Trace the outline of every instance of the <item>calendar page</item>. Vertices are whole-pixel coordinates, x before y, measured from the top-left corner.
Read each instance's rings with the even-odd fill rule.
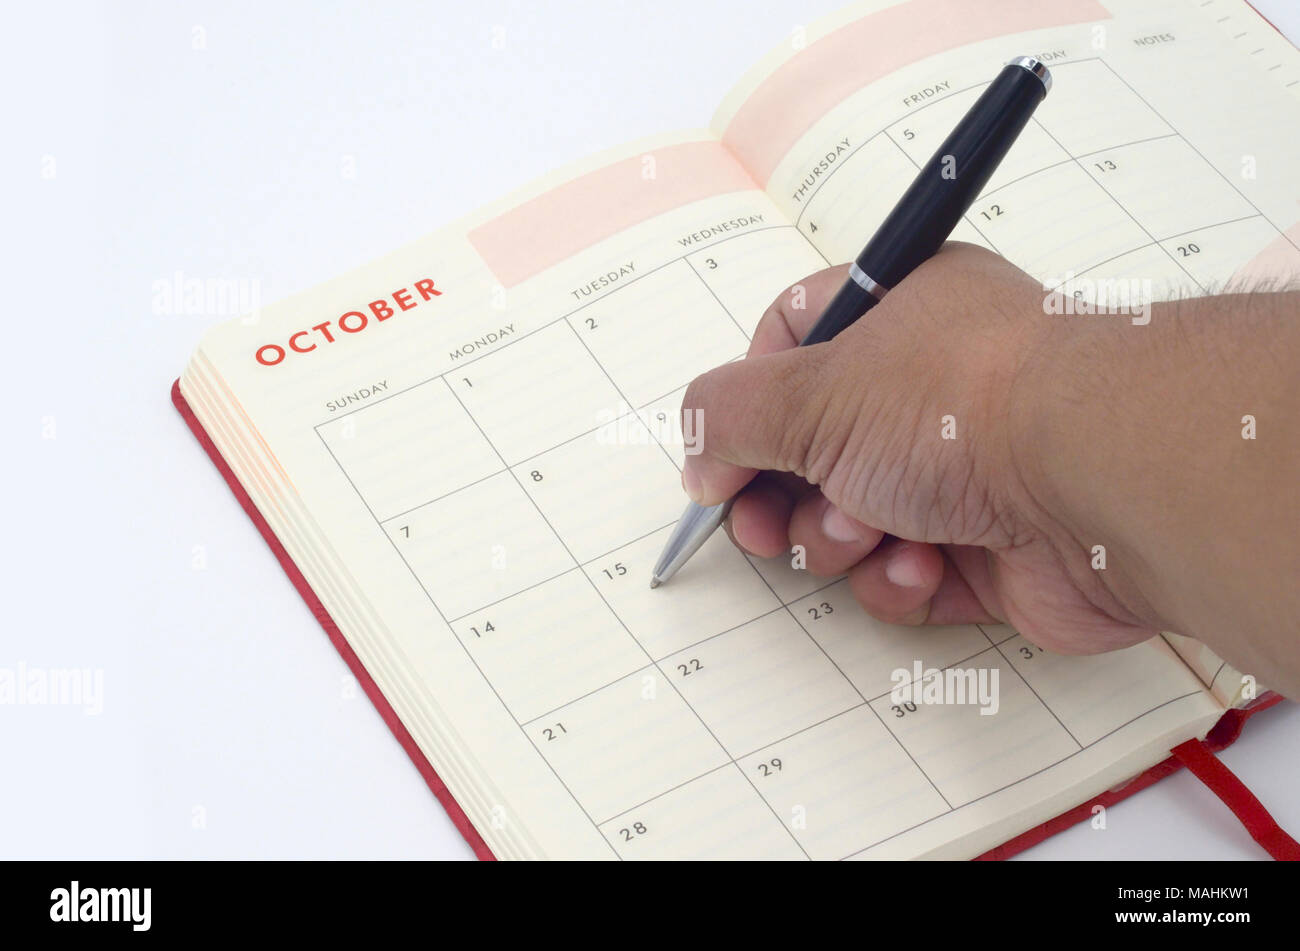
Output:
[[[1269,251],[1268,275],[1300,274],[1300,213],[1294,175],[1300,163],[1296,102],[1300,102],[1300,54],[1242,0],[999,0],[974,5],[946,0],[915,0],[909,3],[854,6],[775,52],[734,90],[711,125],[798,227],[831,261],[851,261],[918,171],[994,77],[997,65],[1015,55],[1037,56],[1052,70],[1053,88],[952,238],[989,247],[1054,288],[1087,296],[1122,282],[1157,299],[1219,291],[1258,254]],[[1019,33],[1033,24],[1052,28]]]
[[[379,261],[208,335],[180,383],[187,400],[415,740],[497,857],[828,859],[976,855],[1159,762],[1174,744],[1206,732],[1225,708],[1163,639],[1089,658],[1048,655],[1005,626],[891,627],[862,613],[841,580],[815,577],[784,559],[750,559],[718,533],[668,586],[649,590],[650,568],[686,502],[678,481],[684,455],[701,435],[678,420],[683,390],[696,374],[743,355],[760,314],[781,289],[831,262],[849,259],[969,101],[1009,55],[1053,52],[1054,92],[959,235],[994,247],[1034,273],[1100,268],[1127,255],[1208,287],[1259,253],[1287,256],[1281,171],[1297,165],[1277,119],[1239,104],[1235,116],[1204,118],[1170,106],[1171,57],[1295,119],[1293,94],[1242,55],[1212,53],[1202,15],[1170,3],[1166,61],[1143,67],[1128,48],[1161,20],[1122,3],[988,3],[988,8],[1039,24],[1013,41],[992,41],[1006,23],[950,16],[926,31],[946,3],[914,0],[908,22],[876,19],[869,32],[892,51],[920,32],[946,41],[875,77],[827,59],[828,75],[851,74],[842,96],[780,126],[796,51],[766,62],[723,107],[718,131],[665,135],[589,159]],[[735,130],[766,120],[782,148],[753,153]],[[1260,176],[1244,185],[1223,166],[1249,140]],[[894,12],[875,3],[838,18],[821,37]],[[964,702],[931,701],[929,690],[970,674]],[[1154,198],[1174,183],[1197,199],[1175,213]],[[1110,48],[1090,47],[1097,22],[1107,25]],[[1050,111],[1058,96],[1079,113]]]

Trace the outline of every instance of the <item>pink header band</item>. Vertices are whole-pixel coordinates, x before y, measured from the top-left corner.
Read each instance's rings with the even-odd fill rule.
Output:
[[[981,40],[1039,29],[1109,19],[1111,14],[1095,0],[912,0],[842,26],[791,57],[764,80],[741,106],[723,132],[723,142],[735,152],[761,187],[765,187],[776,167],[803,134],[840,102],[876,79],[932,55]],[[1038,51],[1008,46],[1005,57],[989,66],[990,79],[1007,59],[1017,55],[1032,55]]]
[[[625,229],[696,200],[765,186],[778,163],[809,128],[841,101],[886,74],[936,53],[1009,33],[1109,19],[1108,11],[1094,0],[913,0],[849,23],[818,40],[777,68],[742,105],[724,132],[722,144],[708,140],[662,147],[579,176],[526,202],[470,231],[467,238],[503,287],[511,287]],[[1005,57],[1035,52],[1014,48]]]
[[[553,265],[629,227],[696,200],[758,187],[727,149],[716,141],[707,140],[655,148],[641,156],[625,159],[583,175],[534,198],[468,232],[468,239],[504,288],[512,287]]]
[[[1256,285],[1267,287],[1278,281],[1289,283],[1300,277],[1300,222],[1296,222],[1235,272],[1228,283],[1239,291],[1252,288]]]

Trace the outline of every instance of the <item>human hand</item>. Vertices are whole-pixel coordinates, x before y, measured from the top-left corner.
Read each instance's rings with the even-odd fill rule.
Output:
[[[702,412],[701,452],[687,457],[682,483],[694,501],[711,506],[740,491],[727,526],[734,543],[758,557],[790,556],[791,545],[803,546],[808,570],[826,577],[846,573],[853,594],[868,612],[883,620],[907,625],[1006,621],[1036,644],[1064,653],[1086,653],[1127,646],[1156,634],[1159,624],[1121,577],[1092,568],[1089,538],[1081,537],[1070,485],[1043,484],[1043,467],[1024,464],[1035,449],[1028,443],[1057,409],[1053,373],[1040,358],[1050,332],[1041,284],[997,255],[973,245],[949,243],[835,340],[804,349],[795,347],[847,276],[847,265],[819,272],[783,293],[762,317],[746,359],[725,365],[696,378],[687,391],[682,410]]]

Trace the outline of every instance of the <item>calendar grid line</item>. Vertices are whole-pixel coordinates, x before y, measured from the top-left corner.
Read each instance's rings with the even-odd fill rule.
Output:
[[[710,294],[746,339],[752,342],[752,335],[748,333],[730,311],[722,302],[712,287],[690,260],[685,259],[688,266]]]
[[[623,405],[632,406],[631,402],[604,365],[600,361],[567,317],[564,322],[587,354],[600,370],[610,384],[618,394]],[[647,436],[660,450],[671,465],[676,469],[676,463],[671,454],[661,441],[657,439],[641,417],[634,412],[623,416],[631,415],[640,425],[644,429]]]
[[[934,105],[974,89],[990,85],[988,80],[975,83],[951,92],[946,95],[934,98],[901,117],[894,119],[864,139],[845,156],[843,162],[839,162],[823,176],[801,205],[799,212],[795,217],[795,225],[798,226],[820,190],[839,168],[847,164],[859,150],[865,147],[882,134],[886,133],[889,127]]]
[[[783,606],[789,607],[798,602],[828,589],[846,580],[846,575],[840,575],[817,587],[788,600],[778,597]],[[747,558],[751,557],[746,553]]]
[[[920,765],[913,754],[902,741],[895,731],[891,729],[877,710],[867,702],[867,707],[880,724],[893,739],[897,745],[904,753],[917,771],[923,776],[943,802],[947,810],[944,814],[950,814],[954,809],[952,803],[929,775]],[[939,816],[931,816],[926,821],[931,821]]]
[[[737,764],[729,761],[717,765],[697,775],[677,783],[672,786],[629,807],[601,821],[599,825],[604,826],[619,820],[656,801],[698,781]]]
[[[731,762],[736,762],[730,754],[726,747],[718,737],[713,729],[705,719],[683,694],[672,678],[665,674],[664,677],[668,685],[673,691],[684,705],[688,709],[698,722],[714,741],[722,755],[726,757]],[[653,659],[650,653],[632,631],[624,620],[621,615],[609,601],[605,595],[585,571],[581,571],[581,575],[588,583],[593,591],[601,600],[623,629],[627,635],[637,646],[645,656],[648,661],[654,663]],[[511,475],[520,490],[528,499],[533,506],[539,516],[546,525],[560,545],[565,551],[569,558],[573,561],[576,568],[581,569],[582,564],[573,553],[568,544],[563,537],[533,498],[527,491],[519,480],[517,475],[512,470]],[[460,399],[454,388],[444,378],[443,383],[461,406],[462,410],[466,413],[479,431],[483,438],[498,456],[504,465],[505,460],[496,446],[483,430],[478,421]],[[586,808],[575,796],[574,799],[582,810],[584,815],[593,826],[596,832],[604,838],[604,834],[600,829],[599,824],[594,821]],[[781,823],[782,827],[804,854],[808,858],[807,853],[792,832]],[[536,749],[536,744],[529,732],[520,725],[520,729],[534,746]],[[595,357],[588,348],[588,353],[595,362],[601,366],[602,372],[608,373]],[[498,694],[498,698],[506,708],[507,713],[510,713],[509,708]],[[577,331],[573,328],[571,324],[568,324],[570,330],[577,336]],[[761,798],[761,793],[754,786],[754,790]],[[545,760],[546,758],[539,748],[538,752]],[[754,785],[747,775],[746,780],[750,782],[751,787]],[[519,720],[510,714],[515,721],[518,726]],[[432,599],[426,589],[426,595]],[[618,393],[623,397],[621,390]],[[483,675],[480,668],[480,675]],[[619,858],[623,859],[620,853]],[[615,385],[616,390],[619,388]],[[617,855],[617,849],[615,851]]]
[[[649,651],[645,647],[628,626],[614,606],[608,600],[591,579],[584,570],[583,575],[591,586],[593,590],[604,602],[607,608],[619,622],[627,634],[640,648],[647,658],[668,683],[684,704],[691,712],[700,724],[709,734],[725,756],[740,769],[736,759],[722,742],[713,729],[679,688],[668,673],[664,671],[661,666],[662,660],[681,652],[677,651],[671,653],[661,660],[655,660]],[[788,605],[783,603],[783,599],[778,595],[767,580],[762,575],[753,564],[746,559],[751,568],[769,589],[780,606],[767,613],[776,613],[784,609],[791,618],[809,638],[817,649],[823,654],[849,686],[859,697],[865,704],[865,700],[852,682],[842,671],[832,658],[827,655],[824,649],[803,627],[799,622]],[[631,402],[618,384],[586,343],[573,325],[570,319],[566,316],[565,321],[569,328],[585,351],[601,370],[610,384],[615,390],[626,405],[631,405]],[[572,560],[581,568],[583,563],[579,562],[561,535],[534,500],[529,496],[530,500],[538,513],[551,531],[559,541],[561,545]],[[714,299],[722,309],[738,328],[740,326],[735,320],[734,316],[721,300],[717,298],[717,295],[694,267],[688,259],[686,262],[696,276],[705,283]],[[809,857],[807,851],[790,829],[780,819],[773,811],[774,816],[786,832],[805,856]],[[767,804],[770,811],[772,808],[770,804],[754,784],[752,779],[741,768],[741,773],[762,801]],[[502,460],[503,464],[505,461],[499,450],[484,433],[476,420],[474,420],[475,424],[489,444]],[[655,440],[670,461],[675,467],[676,463],[668,453],[666,447],[659,441]],[[527,491],[512,470],[511,475],[519,486],[521,491],[528,495]],[[460,402],[465,412],[473,418],[473,414],[463,403],[457,394],[456,399]],[[739,626],[751,623],[758,618],[751,618]],[[444,382],[453,392],[455,396],[454,390],[446,380],[444,374]],[[635,417],[644,427],[646,423],[638,417]],[[647,432],[653,440],[654,434],[650,432],[647,426]],[[689,650],[689,646],[680,650]],[[748,334],[744,335],[748,338]]]
[[[525,725],[554,715],[560,711],[633,675],[652,668],[658,669],[658,665],[677,654],[689,651],[713,639],[735,631],[757,621],[780,612],[783,606],[779,605],[770,610],[711,635],[684,647],[676,649],[656,659],[651,657],[649,663],[621,675],[583,694],[567,700],[563,703],[521,724]]]
[[[1285,231],[1270,219],[1224,173],[1206,159],[1203,153],[1139,93],[1101,56],[1064,61],[1054,64],[1054,68],[1096,61],[1103,66],[1158,118],[1172,132],[1111,145],[1104,148],[1076,154],[1069,150],[1046,129],[1038,119],[1033,120],[1070,159],[1043,166],[1014,180],[1000,184],[997,188],[982,194],[981,199],[1011,185],[1050,169],[1073,162],[1081,165],[1082,159],[1112,151],[1166,138],[1178,138],[1183,142],[1224,181],[1228,184],[1239,197],[1253,208],[1257,216],[1263,218],[1277,234],[1300,251],[1300,246],[1287,235]],[[1093,176],[1088,177],[1095,181],[1112,200],[1151,240],[1147,243],[1131,249],[1127,253],[1159,245],[1173,263],[1204,293],[1206,289],[1200,282],[1176,257],[1160,244],[1182,234],[1192,233],[1217,225],[1207,225],[1202,228],[1196,228],[1174,235],[1157,238],[1139,222],[1113,194]],[[904,120],[900,118],[894,120],[871,135],[851,151],[842,162],[836,164],[819,181],[816,188],[804,202],[794,222],[799,225],[822,187],[838,171],[847,165],[853,154],[883,133],[899,148],[906,152],[889,132],[889,128]],[[907,116],[914,115],[933,105],[987,83],[978,83],[931,100]],[[964,218],[996,252],[998,248],[967,214]],[[919,164],[912,158],[913,165],[919,168]],[[1100,265],[1093,265],[1087,270],[1091,270]],[[1245,216],[1241,221],[1253,216]]]
[[[837,163],[820,179],[816,187],[802,204],[794,223],[797,227],[818,193],[828,180],[853,157],[856,152],[867,145],[881,134],[886,134],[891,126],[895,125],[907,118],[914,116],[935,105],[974,89],[992,84],[987,80],[968,85],[942,96],[934,97],[914,110],[892,120],[866,138],[846,155],[843,162]],[[1065,66],[1094,61],[1102,61],[1102,57],[1083,57],[1053,63],[1053,69]],[[1045,170],[1040,168],[1030,175]],[[1173,128],[1167,121],[1166,126]]]
[[[564,321],[585,308],[603,300],[669,266],[700,252],[743,237],[762,232],[784,229],[790,229],[804,237],[793,224],[778,224],[751,228],[696,247],[686,253],[667,260],[598,297],[553,318],[533,329],[484,353],[477,355],[442,372],[424,379],[353,409],[336,415],[315,425],[316,429],[400,396],[414,389],[434,382],[477,362],[492,356]]]
[[[750,559],[746,558],[747,563],[751,569],[787,613],[794,622],[809,640],[834,668],[840,676],[858,696],[863,703],[867,702],[861,692],[835,661],[827,653],[824,648],[802,623],[794,613],[790,605],[786,604],[770,582]],[[718,299],[719,305],[734,322],[735,319],[728,308]]]
[[[422,502],[398,513],[378,520],[382,524],[401,518],[429,505],[447,498],[461,491],[500,475],[512,468],[527,464],[555,450],[570,444],[629,417],[662,400],[683,387],[679,386],[635,407],[629,405],[627,410],[618,414],[609,421],[602,423],[523,458],[502,468],[458,486],[440,495]],[[414,386],[420,386],[440,380],[445,380],[448,375],[455,371],[448,371]],[[744,358],[745,354],[736,355],[732,360]],[[349,413],[357,412],[368,407],[361,407],[356,410],[349,411]],[[649,433],[650,439],[658,441],[653,433]],[[675,460],[670,460],[677,469]]]
[[[1170,138],[1182,138],[1181,134],[1166,122],[1165,125],[1172,130],[1171,132],[1130,141],[1074,155],[1068,152],[1071,158],[1084,159],[1137,145]],[[1067,160],[1058,164],[1067,164]]]
[[[695,782],[731,765],[740,767],[739,760],[751,757],[769,748],[788,741],[804,733],[821,726],[833,720],[866,706],[867,702],[861,701],[827,716],[818,721],[762,745],[745,753],[737,755],[731,764],[723,764],[701,773],[612,816],[606,823],[622,818],[676,790]]]
[[[932,670],[941,673],[948,670],[955,669],[962,665],[967,663],[984,654],[996,649],[996,645],[990,644],[990,646],[984,647],[964,657],[955,660],[941,666],[925,670],[921,678],[911,678],[904,683],[897,684],[898,687],[924,683],[927,675]],[[894,689],[891,688],[866,700],[868,704],[891,697]]]
[[[892,693],[892,689],[868,698],[866,698],[861,701],[829,715],[814,723],[807,725],[775,739],[765,742],[759,746],[742,753],[736,755],[733,760],[734,764],[739,766],[739,760],[746,759],[773,747],[786,742],[804,733],[821,726],[839,717],[866,706],[870,706],[877,701],[890,697]],[[690,784],[715,772],[726,767],[727,764],[723,764],[711,768],[666,790],[651,797],[612,816],[599,824],[603,825],[623,817],[668,794],[678,789]],[[969,662],[982,655],[995,651],[999,652],[997,644],[990,643],[990,645],[979,650],[967,656],[933,669],[940,671],[944,671],[955,668],[962,664]],[[567,703],[535,718],[527,722],[531,723],[537,720],[548,718],[561,710],[566,706],[584,698],[610,685],[611,684],[607,684],[581,697],[575,698]],[[1131,723],[1166,704],[1195,694],[1196,690],[1161,704],[1148,710],[1134,718],[1115,728],[1116,730],[1121,729]],[[641,670],[649,669],[648,666],[624,675],[611,683],[615,683],[637,673]],[[888,726],[888,722],[884,720],[877,715],[885,729],[893,735],[893,730]],[[1060,760],[1043,768],[1049,769],[1071,757],[1068,756]],[[906,682],[909,684],[921,683],[925,681],[923,677],[920,681],[913,679]],[[991,795],[1009,787],[1004,786],[992,791],[986,795]],[[777,608],[759,617],[765,617],[777,612],[781,609]],[[1009,640],[1020,635],[1012,634],[1005,640]],[[680,653],[691,648],[687,647],[673,653]],[[955,811],[956,807],[949,805],[949,811]],[[1080,743],[1080,750],[1075,752],[1081,751],[1087,748]],[[940,791],[940,796],[947,802],[946,798]],[[1093,742],[1099,742],[1104,736]],[[928,821],[932,821],[936,817],[931,817]],[[737,626],[740,627],[745,625],[743,624]],[[1070,756],[1076,755],[1073,752]],[[972,803],[978,800],[971,800]],[[664,674],[665,678],[669,675]],[[729,630],[734,630],[737,628],[733,628]],[[987,638],[987,632],[984,632]],[[1012,666],[1010,663],[1008,659],[1008,664]],[[865,848],[873,847],[872,845]],[[1014,783],[1008,785],[1014,785]]]
[[[758,569],[750,559],[746,558],[746,561],[758,577],[782,606],[789,616],[816,649],[836,671],[842,679],[853,691],[865,705],[867,702],[861,691],[853,681],[844,671],[836,660],[830,656],[824,647],[795,614],[790,605],[785,603],[769,580]],[[912,760],[913,764],[940,797],[947,803],[946,798],[931,778],[915,760],[898,737],[886,725],[886,730],[899,746],[908,756]],[[735,319],[728,308],[718,299],[719,304],[734,322]],[[755,785],[755,792],[759,791]]]
[[[579,565],[579,570],[585,567],[610,556],[616,552],[676,524],[675,522],[670,522],[659,526],[634,538],[630,539],[615,547],[595,556],[590,560]]]
[[[740,768],[738,763],[710,725],[689,700],[673,680],[671,676],[662,670],[660,666],[660,662],[654,660],[650,652],[635,635],[619,613],[615,609],[602,592],[598,588],[589,576],[584,571],[584,576],[586,577],[592,588],[605,602],[608,609],[612,612],[629,636],[638,643],[642,650],[676,693],[681,700],[718,745],[722,751],[723,755],[727,756],[731,762]],[[596,363],[624,402],[630,405],[630,401],[609,372],[592,351],[575,328],[574,328],[570,319],[566,318],[566,323],[584,349],[595,363]],[[770,804],[754,784],[751,777],[741,769],[742,775],[762,801],[766,803],[776,819],[781,824],[782,828],[804,855],[807,858],[811,859],[803,845],[788,827],[784,823],[780,821],[780,817],[776,815]],[[713,290],[694,267],[691,263],[688,256],[684,256],[684,260],[695,276],[701,280],[719,305],[746,338],[749,339],[749,335],[745,333],[727,307],[722,302],[713,291]],[[656,439],[655,441],[658,445],[671,464],[676,468],[676,462],[663,444]],[[654,435],[649,429],[641,418],[638,415],[636,418],[646,430],[652,439],[654,439]],[[559,534],[545,517],[543,512],[543,517],[547,523],[559,538]],[[782,599],[773,590],[773,594],[779,603]],[[753,564],[746,559],[751,568],[755,570]],[[787,611],[791,610],[787,606],[783,606]],[[748,623],[752,623],[754,619],[752,617]],[[560,543],[564,544],[562,538]],[[763,579],[765,584],[767,579]],[[792,611],[790,616],[793,617]],[[541,511],[539,506],[538,511]]]
[[[421,509],[446,499],[464,490],[490,480],[507,472],[508,467],[491,472],[448,491],[395,514],[376,521],[381,525],[399,520],[413,514]]]
[[[837,718],[870,705],[870,701],[864,699],[826,716],[816,722],[809,724],[780,737],[764,743],[736,757],[737,760],[744,759],[751,757],[819,727]]]
[[[750,786],[758,797],[759,801],[763,803],[782,829],[808,861],[813,860],[803,844],[776,812],[774,807],[755,785],[752,779],[743,769],[733,756],[731,762]]]
[[[422,580],[387,532],[383,532],[390,545],[428,600],[444,624],[450,627],[449,623]],[[478,661],[459,638],[455,638],[467,658],[495,696],[505,713],[518,725],[518,721],[493,682],[487,677]],[[533,738],[520,728],[535,751],[587,819],[591,818],[585,806],[572,791],[538,747]],[[369,506],[350,476],[317,429],[316,434],[368,511]],[[602,839],[621,862],[622,857],[614,846],[602,837]],[[370,516],[379,524],[372,511]]]
[[[1157,710],[1204,692],[1200,690],[1195,690],[1170,699],[1150,708],[1104,734],[1080,749],[1017,780],[964,802],[953,810],[954,812],[1002,792],[1058,766],[1083,753],[1100,742]],[[931,818],[903,829],[843,856],[841,860],[849,859],[933,821],[935,817]]]
[[[976,622],[975,625],[994,646],[1014,638],[1015,636],[1019,636],[1018,632],[1011,628],[1012,632],[1000,641],[994,641],[992,635],[989,634],[983,623]]]
[[[564,570],[523,587],[518,590],[449,620],[449,624],[453,625],[469,618],[473,615],[501,604],[513,598],[583,569],[579,566]]]
[[[646,664],[623,673],[607,682],[527,720],[519,721],[520,726],[527,726],[542,720],[551,718],[568,707],[643,671],[655,668],[675,655],[685,653],[707,642],[780,612],[787,605],[783,604],[755,617],[713,634],[691,644],[674,650]],[[867,698],[860,690],[861,702],[807,727],[802,728],[776,740],[768,742],[735,758],[742,759],[752,755],[779,742],[783,742],[809,729],[852,709],[890,697],[893,692],[893,688]],[[939,672],[955,668],[997,647],[993,643],[975,652],[938,667],[929,668]],[[908,685],[925,682],[923,677],[919,680],[911,678],[904,683]],[[1020,635],[1013,633],[999,644]]]
[[[708,642],[741,629],[758,621],[779,613],[789,606],[778,602],[777,606],[722,630],[709,635],[687,645],[676,648],[657,658],[652,662],[656,665],[664,663],[674,656],[693,650]]]
[[[853,682],[853,678],[848,676],[841,667],[839,663],[836,663],[835,657],[832,657],[822,645],[813,635],[807,627],[794,613],[793,608],[790,608],[790,604],[784,604],[784,600],[776,591],[775,587],[772,587],[772,583],[758,570],[758,566],[748,559],[745,560],[748,561],[750,568],[754,570],[754,572],[767,588],[767,590],[772,592],[772,596],[779,602],[783,602],[783,606],[790,617],[790,618],[798,627],[798,629],[802,630],[805,636],[822,655],[824,657],[826,657],[827,663],[831,664],[836,671],[840,676],[849,686],[862,702],[866,704],[870,707],[867,703],[867,699],[862,695],[862,691],[858,689],[858,684]],[[885,730],[905,753],[907,757],[922,776],[929,783],[941,800],[942,798],[946,804],[948,800],[935,784],[935,781],[931,780],[930,775],[924,769],[920,768],[920,764],[915,759],[911,753],[904,745],[894,732],[894,731],[885,726]],[[876,718],[880,718],[879,713],[876,713]],[[754,786],[755,791],[758,791],[758,787]],[[880,724],[884,726],[884,722],[882,720]],[[749,776],[745,776],[746,780],[749,780]],[[754,781],[750,781],[752,786]],[[728,308],[723,307],[724,311]]]
[[[448,620],[448,624],[456,624],[480,612],[500,604],[528,591],[576,571],[582,571],[586,568],[626,547],[673,526],[677,522],[669,522],[594,557],[575,568],[569,568],[520,589]],[[832,586],[843,580],[843,575],[782,604],[792,604]],[[503,474],[499,472],[494,475]]]
[[[973,228],[995,253],[1001,254],[996,245],[971,217],[968,213],[964,213],[961,219]],[[886,130],[886,137],[911,163],[919,172],[922,167],[910,153]],[[1037,169],[1033,174],[1037,174],[1047,169]]]
[[[1054,709],[1044,699],[1013,662],[1000,645],[992,645],[992,649],[998,653],[1005,661],[1007,665],[1011,670],[1030,691],[1042,706],[1047,710],[1075,744],[1082,750],[1083,745],[1070,729],[1066,725]]]
[[[1208,687],[1212,690],[1216,682],[1219,675],[1224,669],[1227,666],[1226,661],[1221,661],[1219,668],[1215,672]]]
[[[1159,243],[1147,227],[1141,223],[1125,205],[1099,180],[1088,172],[1081,161],[1071,153],[1060,142],[1037,118],[1033,116],[1032,121],[1061,148],[1072,157],[1075,163],[1083,173],[1101,189],[1148,238],[1151,242],[1159,245],[1161,249],[1187,276],[1204,294],[1206,289],[1201,283],[1178,259]]]
[[[995,188],[985,190],[978,197],[982,199],[987,198],[1006,188],[1046,171],[1066,165],[1071,164],[1074,158],[1083,159],[1121,149],[1169,138],[1180,138],[1179,132],[1172,132],[1126,142],[1122,144],[1109,146],[1105,148],[1082,153],[1077,156],[1068,156],[1064,159],[1042,166],[1008,181],[1001,183]]]
[[[599,827],[592,818],[586,807],[576,795],[574,795],[567,785],[563,783],[554,767],[537,746],[536,742],[528,731],[524,729],[519,723],[518,718],[512,713],[502,697],[497,692],[497,697],[508,715],[510,715],[525,736],[533,746],[539,755],[547,764],[571,796],[579,807],[583,814],[593,826],[602,839],[605,839],[604,835],[600,831]],[[454,388],[443,378],[443,383],[451,394],[461,406],[462,409],[478,429],[483,438],[498,456],[504,464],[504,459],[495,445],[488,437],[470,411],[463,403],[455,392]],[[574,562],[576,567],[580,569],[580,565],[569,550],[567,545],[547,519],[545,515],[536,505],[536,503],[527,492],[519,481],[517,476],[511,471],[511,474],[520,490],[529,500],[537,510],[539,514],[554,534]],[[426,595],[439,613],[441,615],[441,609],[437,608],[436,603],[429,592],[425,589]],[[622,857],[617,851],[606,839],[606,842],[615,853],[622,861]],[[478,668],[481,676],[490,683],[490,679],[486,677],[481,668]],[[469,652],[462,642],[462,647],[468,655]],[[403,555],[403,562],[407,561]],[[495,686],[493,686],[494,693],[496,693]],[[477,660],[474,665],[478,667]],[[584,571],[582,576],[586,577]],[[421,587],[424,587],[421,581]],[[457,638],[458,643],[461,640]],[[590,582],[590,578],[586,579]],[[444,624],[446,622],[444,616]],[[410,567],[408,562],[408,568]]]
[[[1170,632],[1162,631],[1158,636],[1175,656],[1189,672],[1193,674],[1199,682],[1203,684],[1207,690],[1212,690],[1213,680],[1207,682],[1203,674],[1195,670],[1190,663],[1175,646],[1173,642],[1169,639]]]
[[[986,190],[976,197],[982,200],[992,196],[1004,189],[1033,177],[1046,171],[1070,164],[1073,158],[1068,157],[1043,166],[1001,184],[996,188]]]
[[[356,485],[350,474],[334,452],[332,448],[317,427],[315,431],[318,439],[335,463],[356,494],[359,500],[373,520],[379,524],[379,520],[369,503]]]
[[[812,861],[812,858],[803,844],[777,813],[775,808],[769,800],[761,792],[739,763],[733,757],[732,764],[748,783],[758,797],[759,801],[763,803],[776,821],[794,843],[807,860]]]
[[[1286,231],[1270,219],[1240,188],[1200,151],[1197,146],[1180,133],[1182,139],[1203,161],[1271,226],[1285,240],[1300,252],[1300,246],[1287,235]],[[1175,128],[1158,110],[1103,58],[1097,57],[1102,65],[1122,84],[1171,129]]]
[[[1121,253],[1105,259],[1078,272],[1072,272],[1072,277],[1080,277],[1105,265],[1133,253],[1161,245],[1162,243],[1204,231],[1262,217],[1260,213],[1255,213],[1237,218],[1200,226],[1160,238],[1128,249]],[[1053,289],[1058,290],[1067,282],[1062,280]]]

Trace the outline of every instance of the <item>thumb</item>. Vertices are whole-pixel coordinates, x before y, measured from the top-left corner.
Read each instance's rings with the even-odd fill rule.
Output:
[[[800,347],[729,363],[701,375],[690,384],[683,401],[683,431],[694,435],[687,449],[682,484],[693,501],[703,505],[715,505],[736,494],[760,470],[791,472],[806,478],[818,458],[833,462],[843,435],[837,433],[827,412],[833,396],[830,374],[825,371],[833,346],[829,343]]]

